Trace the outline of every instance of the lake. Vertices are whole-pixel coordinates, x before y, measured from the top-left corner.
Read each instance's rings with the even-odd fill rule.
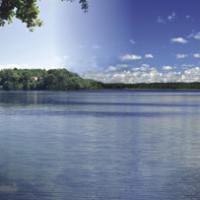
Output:
[[[200,91],[168,91],[164,92],[156,91],[107,91],[59,92],[0,92],[0,200],[11,200],[183,200],[200,199]]]

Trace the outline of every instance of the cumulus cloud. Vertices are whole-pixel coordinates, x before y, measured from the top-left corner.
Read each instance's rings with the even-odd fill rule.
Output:
[[[193,31],[192,33],[188,35],[188,38],[192,38],[196,40],[200,40],[200,32],[195,32]]]
[[[163,66],[162,69],[168,71],[173,69],[173,67],[171,66]]]
[[[104,70],[107,72],[114,72],[119,70],[119,71],[123,69],[125,69],[130,65],[124,64],[115,64],[117,65],[112,65],[108,66],[108,68]]]
[[[144,58],[149,59],[153,59],[154,57],[154,55],[152,54],[146,54],[145,53]]]
[[[173,38],[171,39],[171,43],[185,44],[189,42],[184,38],[182,37],[175,37],[177,38]]]
[[[152,67],[146,64],[142,64],[141,66],[124,69],[107,71],[106,70],[99,72],[93,72],[85,74],[84,75],[85,78],[89,78],[105,82],[110,82],[115,83],[113,82],[130,83],[142,83],[161,82],[195,82],[200,81],[200,68],[199,66],[189,65],[185,65],[185,67],[178,70],[175,67],[171,66],[167,66],[167,65],[162,67],[160,71],[158,68]]]
[[[127,54],[120,57],[120,60],[123,61],[133,61],[142,60],[143,58],[146,59],[153,59],[154,57],[154,55],[150,53],[145,54],[144,56],[133,54]]]
[[[142,56],[134,54],[127,54],[120,57],[121,62],[122,61],[132,61],[141,60],[142,58]]]
[[[195,58],[198,58],[199,60],[200,56],[200,53],[197,53],[193,54],[194,59]]]
[[[176,58],[179,59],[183,59],[189,56],[186,54],[182,54],[180,53],[176,55]]]
[[[180,81],[185,82],[199,82],[200,80],[200,67],[192,67],[194,68],[185,69],[181,75],[180,80]]]
[[[145,64],[145,63],[141,65],[140,68],[141,69],[146,69],[150,68],[150,65],[149,64]]]

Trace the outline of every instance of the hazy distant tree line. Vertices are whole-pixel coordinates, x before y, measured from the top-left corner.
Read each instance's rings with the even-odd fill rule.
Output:
[[[165,83],[141,83],[133,84],[115,83],[106,83],[108,84],[102,83],[102,88],[107,89],[141,89],[139,90],[144,89],[150,90],[159,89],[175,89],[179,90],[186,89],[200,89],[200,82],[193,82],[189,83],[181,82],[169,82]]]

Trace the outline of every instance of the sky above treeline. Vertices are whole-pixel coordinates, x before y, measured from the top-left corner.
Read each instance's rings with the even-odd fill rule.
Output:
[[[15,20],[13,24],[8,25],[0,29],[0,42],[1,46],[0,63],[1,68],[23,67],[24,68],[59,68],[63,67],[78,73],[85,77],[107,82],[124,82],[128,83],[143,82],[177,82],[200,81],[200,0],[169,0],[165,1],[161,0],[89,0],[89,11],[85,14],[81,9],[77,2],[73,3],[65,3],[58,0],[39,1],[41,11],[40,15],[45,24],[40,28],[35,28],[34,32],[29,32],[25,25]]]

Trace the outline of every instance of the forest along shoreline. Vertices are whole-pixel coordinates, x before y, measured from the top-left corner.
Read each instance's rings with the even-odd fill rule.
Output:
[[[77,74],[69,71],[66,69],[52,69],[48,70],[42,69],[19,69],[16,68],[12,69],[6,69],[0,70],[0,89],[3,90],[56,90],[60,91],[73,90],[96,89],[133,89],[137,90],[141,89],[175,89],[179,90],[186,89],[193,89],[200,90],[200,82],[193,82],[189,83],[181,82],[156,83],[138,83],[134,84],[118,83],[104,83],[89,79],[85,79],[81,77]]]

